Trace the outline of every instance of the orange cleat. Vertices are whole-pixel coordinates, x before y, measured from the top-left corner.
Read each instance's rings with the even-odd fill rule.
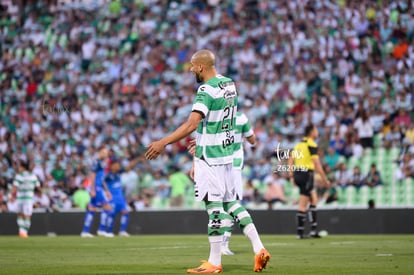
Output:
[[[19,237],[22,238],[28,238],[28,234],[23,232],[19,232]]]
[[[264,248],[262,248],[259,253],[255,255],[255,259],[254,272],[260,272],[264,269],[265,269],[267,264],[271,257],[269,252]]]
[[[216,266],[213,265],[207,261],[202,261],[202,264],[198,267],[190,269],[187,270],[187,273],[196,274],[215,274],[222,273],[222,265]]]

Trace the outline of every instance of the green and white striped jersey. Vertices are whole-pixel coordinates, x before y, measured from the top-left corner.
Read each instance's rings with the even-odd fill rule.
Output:
[[[237,111],[236,120],[235,135],[234,150],[234,154],[233,167],[240,170],[242,169],[244,161],[243,139],[252,136],[254,133],[252,129],[251,125],[248,119],[244,113],[238,112]]]
[[[17,201],[28,201],[33,200],[35,187],[39,187],[40,183],[36,175],[30,172],[26,171],[16,175],[13,182],[13,185],[17,187]]]
[[[204,117],[198,126],[196,133],[196,148],[195,157],[202,158],[210,165],[220,165],[233,163],[234,143],[234,129],[236,122],[237,102],[238,98],[235,84],[231,79],[218,74],[199,87],[192,109],[194,111],[201,113]]]

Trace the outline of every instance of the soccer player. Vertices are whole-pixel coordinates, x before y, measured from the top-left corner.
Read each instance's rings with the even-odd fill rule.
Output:
[[[118,234],[119,236],[128,237],[127,228],[129,220],[129,212],[128,208],[123,192],[123,188],[121,180],[121,175],[122,171],[119,159],[115,158],[111,158],[110,171],[106,174],[104,178],[104,182],[107,186],[111,194],[112,199],[110,203],[112,211],[108,217],[104,236],[109,237],[113,237],[113,227],[115,218],[118,213],[121,213],[120,230]],[[131,161],[129,166],[132,167],[136,164],[136,161]]]
[[[297,226],[297,238],[301,239],[305,238],[304,233],[304,226],[306,218],[306,213],[308,210],[308,215],[311,228],[309,236],[313,238],[320,238],[320,237],[317,231],[317,214],[316,209],[317,199],[317,195],[314,189],[314,170],[320,175],[322,180],[328,187],[331,185],[324,171],[319,159],[317,145],[315,141],[318,137],[318,131],[317,127],[310,123],[305,129],[305,137],[300,142],[296,144],[289,159],[290,170],[289,168],[289,177],[291,182],[299,187],[300,193],[298,210],[296,214]]]
[[[260,260],[260,250],[264,248],[250,215],[246,209],[238,202],[243,196],[242,168],[244,163],[244,157],[243,142],[245,138],[251,145],[256,145],[256,137],[253,131],[246,115],[237,111],[236,118],[235,138],[233,160],[233,179],[235,183],[237,197],[237,201],[225,203],[225,210],[230,212],[231,217],[235,219],[245,235],[250,239],[255,252]],[[232,226],[224,233],[221,251],[223,255],[234,255],[234,253],[230,250],[228,246],[232,230]],[[194,155],[195,152],[195,142],[191,141],[189,145],[189,152]],[[257,264],[257,268],[259,269],[260,264]]]
[[[204,201],[209,218],[208,229],[208,238],[210,245],[210,253],[208,261],[204,261],[199,267],[188,269],[187,273],[198,274],[222,273],[221,254],[221,245],[224,233],[232,226],[232,220],[224,209],[224,204],[236,201],[236,188],[232,179],[234,143],[234,130],[237,108],[237,93],[235,85],[231,79],[218,74],[215,68],[215,55],[209,50],[199,50],[191,57],[191,72],[193,72],[198,83],[204,83],[199,88],[188,120],[171,134],[160,140],[149,144],[145,157],[150,160],[157,158],[165,149],[166,145],[176,142],[187,136],[197,129],[195,155],[193,165],[195,184],[195,196],[197,201]],[[259,265],[258,270],[262,270],[266,265],[271,255],[261,253],[263,257],[259,255]]]
[[[30,165],[28,161],[21,161],[19,165],[18,172],[13,180],[11,196],[11,201],[16,201],[18,213],[17,222],[19,229],[19,237],[24,238],[28,238],[28,232],[30,228],[31,224],[31,219],[33,208],[33,203],[34,191],[36,188],[40,188],[40,183],[36,175],[30,172]]]
[[[91,198],[86,215],[85,216],[84,225],[83,229],[81,233],[81,237],[95,237],[90,232],[90,228],[93,221],[94,216],[98,208],[102,208],[100,220],[100,225],[97,234],[104,236],[106,235],[105,227],[106,229],[107,218],[111,212],[111,207],[108,201],[111,199],[111,195],[106,185],[103,181],[104,174],[105,164],[108,158],[108,149],[104,146],[99,148],[98,154],[98,158],[93,162],[91,169],[92,171],[90,181],[91,179],[90,192],[90,196]]]
[[[233,173],[233,177],[235,182],[236,192],[238,200],[241,200],[243,197],[243,191],[242,170],[244,162],[244,156],[243,143],[244,139],[248,141],[251,145],[255,145],[256,141],[256,137],[253,131],[250,123],[247,117],[244,113],[237,112],[236,116],[235,139],[234,146]],[[229,241],[231,236],[232,230],[230,230],[226,232],[225,231],[222,246],[222,254],[227,255],[235,255],[229,248]],[[238,209],[247,212],[245,208],[238,203],[232,203],[233,209]],[[250,215],[244,217],[250,219]]]

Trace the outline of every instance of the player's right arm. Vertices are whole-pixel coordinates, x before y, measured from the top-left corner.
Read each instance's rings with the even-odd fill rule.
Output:
[[[107,181],[106,178],[106,176],[102,181],[102,185],[104,189],[104,191],[106,195],[108,200],[110,201],[112,199],[112,195],[111,192],[110,192],[106,182]]]
[[[166,146],[170,144],[174,143],[189,135],[196,130],[199,124],[204,117],[206,117],[209,112],[211,101],[210,97],[205,91],[206,87],[203,85],[199,87],[192,109],[192,111],[187,121],[180,126],[172,133],[166,137],[158,141],[153,142],[147,146],[147,150],[145,154],[146,159],[151,160],[155,159],[164,151]]]

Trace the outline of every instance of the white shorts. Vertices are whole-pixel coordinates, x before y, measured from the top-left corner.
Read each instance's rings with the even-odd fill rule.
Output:
[[[33,201],[18,201],[17,204],[17,212],[19,213],[23,213],[23,215],[27,216],[31,216],[33,211]]]
[[[242,175],[242,171],[243,170],[234,168],[233,171],[233,179],[236,191],[237,198],[238,200],[242,200],[243,196],[243,186]]]
[[[210,166],[203,160],[196,158],[194,160],[194,169],[195,191],[195,201],[203,201],[206,197],[207,201],[230,202],[236,200],[236,189],[234,184],[233,175],[233,163],[227,164]]]

